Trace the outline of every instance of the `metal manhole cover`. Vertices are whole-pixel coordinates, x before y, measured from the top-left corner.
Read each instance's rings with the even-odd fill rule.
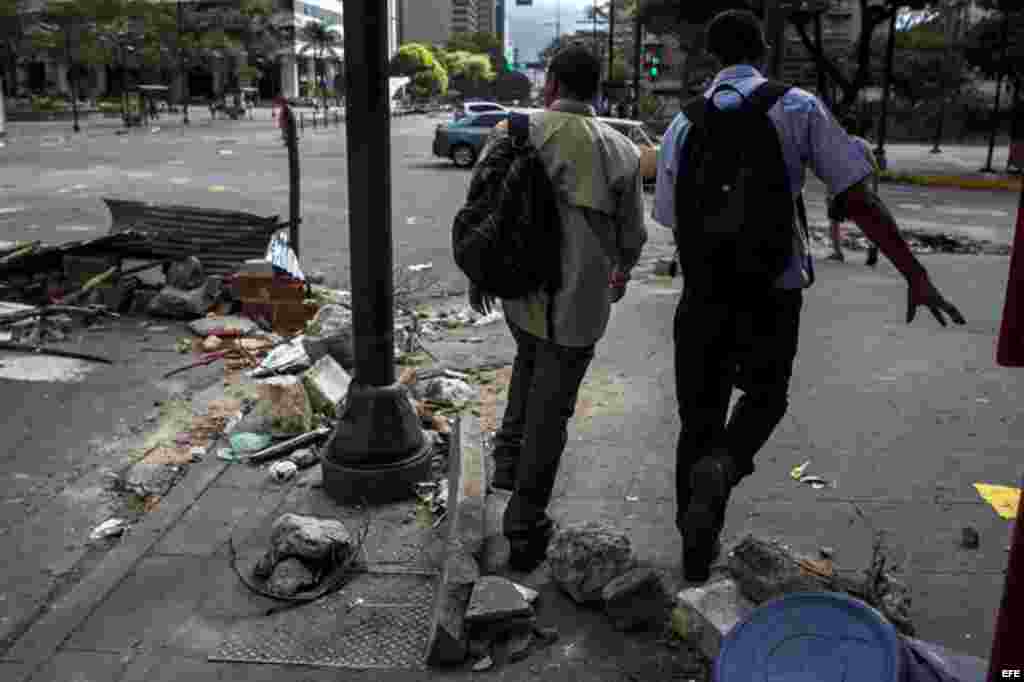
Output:
[[[358,577],[343,590],[312,604],[265,617],[239,620],[229,632],[210,661],[312,665],[344,668],[425,669],[431,615],[438,577],[434,576],[399,574],[365,574]]]

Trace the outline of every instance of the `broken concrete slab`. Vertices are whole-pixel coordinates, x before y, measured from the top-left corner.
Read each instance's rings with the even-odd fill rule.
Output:
[[[215,301],[217,297],[205,286],[190,290],[185,290],[172,287],[165,287],[148,303],[147,312],[153,316],[177,319],[190,319],[205,316]]]
[[[713,660],[719,653],[723,639],[738,623],[746,619],[755,610],[756,605],[744,596],[738,583],[730,577],[710,583],[681,591],[676,597],[676,607],[672,613],[672,627],[674,634],[696,645],[706,657]]]
[[[421,388],[417,386],[417,391],[421,393],[424,398],[455,403],[475,400],[478,396],[478,391],[464,381],[442,376],[425,381]]]
[[[285,596],[292,596],[306,589],[314,587],[316,583],[315,577],[302,561],[297,558],[289,558],[277,563],[267,583],[267,588],[278,595]]]
[[[351,370],[354,366],[354,339],[350,311],[338,304],[328,304],[321,307],[309,325],[308,332],[303,339],[303,344],[312,362],[316,362],[323,357],[328,355],[335,359],[345,370]]]
[[[622,631],[628,631],[662,627],[666,622],[672,607],[672,600],[656,572],[649,568],[636,568],[608,583],[603,590],[606,614],[610,617],[616,629]]]
[[[589,521],[569,525],[556,531],[547,552],[552,577],[557,584],[578,603],[598,602],[603,598],[602,590],[609,582],[631,570],[635,565],[635,557],[628,535],[604,521]]]
[[[514,584],[508,579],[498,576],[486,576],[475,582],[465,617],[469,624],[485,624],[512,618],[532,615],[532,609]]]
[[[337,416],[337,408],[347,394],[352,378],[332,356],[324,355],[312,367],[303,373],[302,380],[307,392],[313,411],[332,417]]]
[[[205,338],[218,331],[223,331],[243,336],[253,333],[259,328],[257,324],[247,317],[235,315],[214,317],[205,317],[194,321],[189,324],[190,330],[198,336]]]

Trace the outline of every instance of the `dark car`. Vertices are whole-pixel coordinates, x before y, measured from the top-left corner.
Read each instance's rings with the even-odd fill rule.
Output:
[[[456,121],[438,124],[433,143],[433,154],[438,157],[449,158],[459,167],[469,168],[474,165],[490,134],[496,125],[507,118],[508,111],[490,112],[468,115]]]

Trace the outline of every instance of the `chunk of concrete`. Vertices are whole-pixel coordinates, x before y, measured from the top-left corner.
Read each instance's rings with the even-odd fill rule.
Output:
[[[272,526],[271,551],[277,560],[291,557],[295,557],[314,562],[324,561],[332,557],[343,556],[351,550],[351,535],[341,521],[287,513],[279,517]]]
[[[606,614],[611,618],[616,629],[626,631],[660,627],[665,625],[672,606],[672,600],[657,574],[649,568],[637,568],[609,582],[603,590]]]
[[[352,378],[332,356],[324,355],[315,364],[302,375],[302,380],[307,392],[313,411],[332,417],[336,417],[338,407],[348,391]]]
[[[277,563],[267,584],[268,589],[281,596],[292,596],[304,590],[315,586],[315,577],[302,561],[296,558],[288,558]]]
[[[179,472],[179,468],[175,466],[145,462],[138,462],[127,470],[123,479],[123,486],[125,490],[144,497],[152,495],[163,496],[170,490]]]
[[[147,312],[153,316],[177,319],[190,319],[205,316],[216,300],[216,295],[208,286],[203,286],[189,290],[180,289],[168,286],[163,288],[149,303]]]
[[[604,521],[590,521],[568,525],[556,532],[548,548],[547,555],[554,581],[578,603],[598,602],[603,599],[602,591],[606,585],[616,578],[630,571],[635,565],[635,557],[628,535]]]
[[[728,578],[681,591],[676,597],[676,607],[672,613],[672,627],[675,634],[698,646],[706,657],[713,660],[718,654],[724,637],[740,622],[748,618],[757,607],[744,596],[735,580]]]
[[[499,576],[486,576],[475,582],[465,616],[466,621],[472,624],[484,624],[511,618],[527,616],[532,615],[532,609],[514,584],[507,579]]]
[[[201,261],[196,256],[190,256],[182,260],[174,262],[170,265],[166,274],[167,286],[185,290],[191,290],[204,286],[205,274]]]

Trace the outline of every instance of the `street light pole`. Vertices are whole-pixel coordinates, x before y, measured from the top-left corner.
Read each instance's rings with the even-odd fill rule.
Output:
[[[190,125],[188,110],[189,89],[188,78],[185,67],[185,52],[183,43],[184,33],[184,11],[183,0],[178,0],[176,7],[177,13],[178,40],[179,60],[179,69],[181,80],[181,93],[180,97],[183,110],[183,125]]]
[[[65,44],[67,56],[68,68],[68,73],[67,75],[71,91],[72,106],[73,114],[73,132],[77,133],[80,132],[79,119],[79,115],[77,103],[77,87],[75,75],[74,61],[72,55],[71,42],[71,32],[74,26],[74,20],[72,19],[65,34]]]
[[[609,29],[608,52],[608,81],[611,82],[613,78],[612,76],[614,63],[614,45],[615,23],[615,0],[609,0]]]
[[[995,98],[989,140],[986,165],[979,172],[995,172],[992,165],[995,143],[999,128],[1001,91],[1005,74],[1008,52],[1010,15],[1008,9],[1003,9],[1003,16],[1001,42],[1001,56],[999,64],[999,72],[997,77]]]
[[[947,111],[948,100],[952,97],[950,90],[954,65],[954,52],[953,48],[954,36],[954,0],[944,0],[945,24],[944,29],[946,45],[946,57],[945,64],[941,72],[942,84],[942,95],[938,122],[933,146],[931,154],[942,153],[940,148]]]
[[[640,79],[642,52],[642,25],[639,14],[639,4],[638,2],[634,22],[633,38],[634,42],[634,64],[633,87],[633,110],[632,114],[633,118],[639,118],[640,84]],[[685,82],[682,86],[686,87]]]
[[[882,105],[878,131],[878,146],[875,152],[881,170],[887,169],[887,162],[885,148],[887,129],[888,107],[890,94],[895,47],[896,27],[898,7],[894,6],[892,10],[887,41],[886,62],[886,67],[884,75]]]
[[[391,197],[388,33],[386,4],[375,0],[347,0],[343,24],[350,61],[362,67],[346,69],[348,198],[355,375],[341,411],[341,415],[322,460],[324,490],[341,504],[380,503],[411,497],[415,483],[429,478],[431,446],[408,399],[405,388],[395,382],[394,353],[394,310]]]

